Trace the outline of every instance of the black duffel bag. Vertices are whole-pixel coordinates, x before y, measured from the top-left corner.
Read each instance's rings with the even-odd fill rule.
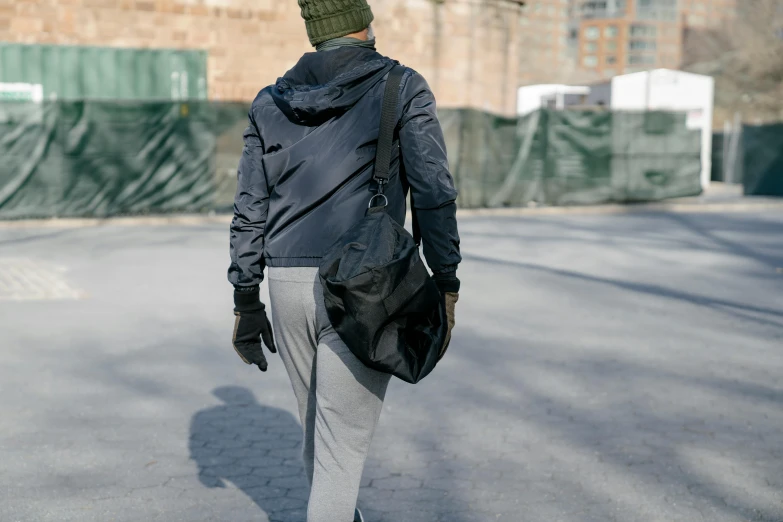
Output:
[[[420,257],[417,241],[385,211],[387,200],[382,191],[388,180],[400,85],[404,69],[398,65],[391,70],[385,88],[376,157],[374,178],[378,184],[378,192],[372,197],[366,216],[343,235],[325,254],[318,270],[324,293],[325,305],[332,325],[349,348],[366,366],[384,373],[390,373],[407,382],[417,383],[434,369],[447,337],[447,321],[445,307],[438,288]],[[372,206],[376,202],[383,202],[382,206]]]

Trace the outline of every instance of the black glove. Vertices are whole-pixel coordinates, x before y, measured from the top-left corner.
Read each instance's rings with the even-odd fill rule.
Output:
[[[443,358],[450,343],[452,331],[455,325],[455,306],[459,298],[460,282],[456,275],[456,271],[439,274],[435,274],[433,277],[441,293],[446,311],[448,327],[447,337],[439,354],[439,360]]]
[[[260,302],[258,286],[249,288],[236,288],[234,295],[235,308],[234,312],[236,317],[232,342],[234,349],[243,361],[248,364],[256,364],[261,371],[266,371],[268,366],[267,361],[262,350],[262,341],[272,353],[276,353],[271,323],[267,317],[264,304]]]
[[[438,287],[442,295],[449,293],[459,293],[460,289],[460,281],[456,275],[456,271],[452,271],[448,272],[433,275],[433,279]]]

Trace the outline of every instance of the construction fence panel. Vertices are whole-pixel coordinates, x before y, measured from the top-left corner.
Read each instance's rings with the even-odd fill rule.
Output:
[[[231,211],[236,184],[236,169],[241,156],[249,106],[243,103],[103,101],[48,101],[41,103],[0,102],[0,219],[95,216],[99,217],[145,213]],[[464,208],[540,205],[574,205],[655,200],[700,193],[699,132],[686,130],[685,115],[662,113],[624,113],[541,110],[520,118],[502,118],[476,110],[440,110],[440,114],[452,171],[460,194],[458,204]]]
[[[459,205],[466,208],[539,205],[579,205],[619,202],[651,201],[700,194],[700,131],[686,128],[686,114],[657,112],[645,113],[541,110],[517,119],[502,118],[471,110],[444,110],[441,114],[450,154],[450,161],[460,193]]]
[[[91,216],[173,212],[195,212],[212,210],[215,193],[215,110],[206,104],[107,102],[47,102],[40,104],[0,104],[0,219]]]
[[[744,126],[742,132],[743,181],[745,194],[755,196],[783,196],[783,123],[759,126]]]

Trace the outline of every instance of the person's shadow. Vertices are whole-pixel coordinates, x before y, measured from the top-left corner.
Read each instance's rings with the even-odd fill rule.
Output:
[[[245,493],[268,515],[270,522],[298,522],[306,519],[306,505],[309,491],[301,462],[301,427],[292,414],[281,409],[260,405],[249,389],[235,386],[217,387],[212,393],[225,404],[198,411],[191,420],[189,447],[191,458],[197,463],[200,483],[209,488],[224,488],[229,481]]]

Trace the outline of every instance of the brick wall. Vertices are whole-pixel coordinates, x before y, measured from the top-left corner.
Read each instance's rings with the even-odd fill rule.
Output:
[[[209,98],[223,100],[251,100],[260,88],[272,82],[295,63],[302,53],[311,51],[296,0],[0,0],[0,41],[148,48],[202,49],[208,52]],[[560,19],[547,25],[547,21],[554,10],[540,12],[522,8],[513,0],[370,0],[377,18],[374,26],[380,51],[421,72],[430,82],[442,106],[469,106],[507,114],[514,113],[516,88],[523,83],[554,80],[561,66]],[[567,0],[546,0],[542,4],[560,6]]]

